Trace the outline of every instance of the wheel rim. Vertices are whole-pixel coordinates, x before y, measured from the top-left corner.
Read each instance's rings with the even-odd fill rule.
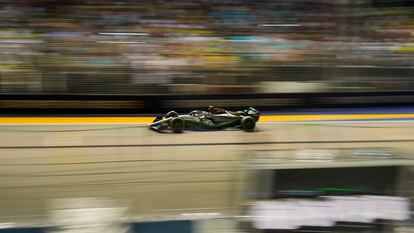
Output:
[[[181,129],[182,127],[182,122],[179,121],[174,124],[174,128]]]
[[[175,120],[172,125],[171,125],[173,129],[182,129],[183,127],[183,122],[180,120]]]
[[[253,129],[254,127],[254,122],[253,121],[249,119],[250,120],[246,120],[244,123],[244,128],[247,129]]]

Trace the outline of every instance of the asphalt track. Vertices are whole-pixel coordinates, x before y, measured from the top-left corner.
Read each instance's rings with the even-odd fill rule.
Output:
[[[4,117],[0,119],[0,222],[35,223],[47,223],[50,216],[51,200],[64,198],[83,197],[103,197],[117,200],[124,205],[129,207],[128,217],[155,217],[170,213],[209,212],[231,214],[238,206],[246,175],[244,163],[248,155],[255,151],[272,151],[276,154],[280,151],[291,149],[368,147],[396,148],[404,153],[414,151],[414,114],[409,113],[385,114],[281,115],[263,116],[256,131],[251,133],[235,130],[229,130],[214,132],[187,132],[180,134],[167,133],[163,134],[148,130],[145,124],[154,118],[148,117],[45,117],[28,118]]]

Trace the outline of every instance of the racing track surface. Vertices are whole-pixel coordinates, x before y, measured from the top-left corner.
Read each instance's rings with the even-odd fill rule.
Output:
[[[154,217],[167,213],[185,213],[194,208],[200,212],[231,213],[237,207],[243,185],[243,168],[241,164],[250,150],[275,150],[311,148],[380,147],[395,147],[404,151],[414,151],[414,121],[348,121],[346,122],[303,122],[291,123],[275,122],[259,123],[258,130],[254,133],[232,130],[216,132],[188,132],[180,134],[162,134],[148,130],[144,125],[128,124],[82,125],[0,125],[0,222],[35,223],[47,222],[51,199],[77,197],[104,197],[118,200],[129,208],[129,217],[148,216]]]

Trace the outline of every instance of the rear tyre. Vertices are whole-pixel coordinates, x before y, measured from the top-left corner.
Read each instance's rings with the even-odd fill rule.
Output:
[[[175,118],[171,120],[169,124],[171,130],[175,133],[181,133],[184,127],[184,121],[180,118]]]
[[[241,126],[244,130],[248,132],[252,132],[254,130],[256,123],[255,119],[254,118],[249,116],[246,116],[242,118],[241,122]]]

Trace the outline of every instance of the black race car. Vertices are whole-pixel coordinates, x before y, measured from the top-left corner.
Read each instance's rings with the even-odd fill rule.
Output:
[[[244,110],[235,112],[209,106],[208,111],[196,110],[184,115],[180,115],[174,111],[170,111],[165,115],[156,117],[152,124],[149,125],[150,129],[161,132],[170,130],[176,133],[182,132],[184,130],[221,130],[227,128],[239,128],[249,132],[254,131],[256,124],[260,116],[260,112],[252,107]]]

